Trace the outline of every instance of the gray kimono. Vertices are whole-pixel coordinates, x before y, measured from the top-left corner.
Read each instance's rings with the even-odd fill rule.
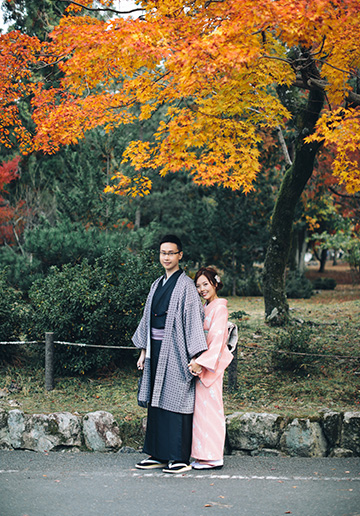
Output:
[[[207,349],[206,339],[203,328],[204,312],[198,293],[192,280],[183,272],[178,279],[170,299],[165,326],[165,334],[162,342],[151,401],[150,370],[151,343],[150,334],[150,324],[152,299],[158,284],[164,277],[158,278],[152,285],[145,306],[143,316],[132,339],[135,346],[146,350],[143,378],[139,394],[139,400],[149,402],[154,407],[158,407],[173,412],[188,414],[193,413],[195,396],[194,378],[188,369],[188,363],[193,356]]]

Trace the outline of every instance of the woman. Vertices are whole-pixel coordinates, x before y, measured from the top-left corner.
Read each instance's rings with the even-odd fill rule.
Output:
[[[227,327],[228,318],[227,301],[223,299],[219,299],[217,293],[223,286],[216,270],[210,267],[202,267],[195,276],[195,285],[200,295],[205,301],[205,313],[204,330],[207,335],[208,350],[204,352],[197,358],[193,358],[189,365],[190,372],[197,377],[195,391],[195,404],[193,420],[192,456],[196,459],[192,464],[193,469],[220,469],[223,465],[223,454],[225,438],[225,421],[222,396],[222,388],[224,371],[234,357],[227,347],[228,332]]]

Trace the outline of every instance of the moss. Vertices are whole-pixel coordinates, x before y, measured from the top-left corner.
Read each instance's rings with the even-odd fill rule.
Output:
[[[143,446],[144,436],[142,429],[142,419],[135,418],[130,421],[125,420],[118,422],[119,427],[119,431],[123,446],[128,446],[133,448],[138,449]]]
[[[52,435],[57,435],[59,432],[59,426],[56,420],[54,419],[50,419],[48,422],[48,433]]]

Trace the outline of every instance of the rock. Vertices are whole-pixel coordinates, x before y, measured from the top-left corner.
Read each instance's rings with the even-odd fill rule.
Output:
[[[112,414],[104,411],[97,411],[92,413],[88,413],[83,419],[83,432],[86,446],[90,449],[94,451],[106,452],[107,451],[118,451],[122,445],[122,441],[119,434],[119,428]]]
[[[328,445],[320,425],[318,422],[312,422],[308,419],[298,419],[296,418],[287,426],[280,440],[280,444],[282,451],[291,456],[310,457],[326,457]]]
[[[22,436],[24,432],[25,428],[25,416],[23,412],[19,409],[9,410],[8,417],[8,421],[9,441],[12,448],[21,448],[22,442]]]
[[[324,411],[323,417],[320,422],[322,429],[330,447],[333,448],[339,445],[341,436],[342,422],[342,414],[336,412],[330,411]]]
[[[78,447],[82,445],[81,434],[81,419],[67,412],[63,413],[55,413],[47,415],[41,414],[37,414],[25,416],[20,410],[13,410],[9,412],[8,423],[11,446],[16,449],[25,449],[42,452],[69,447]]]
[[[8,401],[8,404],[13,407],[20,407],[21,405],[21,403],[20,403],[15,400],[12,399]]]
[[[125,446],[121,448],[118,453],[127,453],[125,454],[132,453],[136,453],[136,450],[134,448],[127,446]]]
[[[251,454],[251,456],[255,456],[274,457],[280,457],[283,455],[281,451],[280,450],[263,448],[261,449],[252,451]]]
[[[231,454],[231,455],[240,456],[250,456],[251,452],[250,451],[240,450],[234,450]]]
[[[340,458],[344,458],[351,457],[355,456],[355,455],[354,451],[348,449],[340,448],[334,448],[329,455],[331,457]]]
[[[355,452],[356,456],[360,456],[360,412],[346,412],[344,415],[342,429],[341,440],[340,447],[351,450]]]
[[[225,452],[229,454],[248,456],[263,456],[274,457],[284,455],[307,457],[360,457],[360,412],[348,412],[344,415],[324,409],[319,421],[298,418],[291,421],[276,414],[256,413],[236,413],[226,417],[227,431]],[[101,411],[89,413],[82,419],[79,414],[62,413],[26,415],[19,409],[8,410],[7,403],[0,409],[0,449],[25,449],[37,451],[78,451],[83,449],[84,439],[88,449],[101,452],[112,451],[122,453],[135,453],[134,448],[123,446],[120,434],[131,437],[135,434],[141,439],[146,427],[146,417],[142,421],[142,432],[137,421],[131,426],[123,420],[120,427],[109,412]]]
[[[25,430],[22,437],[22,448],[37,451],[47,451],[71,447],[80,447],[82,443],[81,438],[81,419],[78,417],[68,412],[62,413],[55,413],[47,415],[39,414],[30,415],[26,419]]]
[[[227,431],[229,442],[231,449],[242,450],[247,450],[251,451],[263,448],[276,448],[279,442],[284,422],[283,418],[276,414],[258,413],[251,412],[243,414],[235,413],[226,418]]]
[[[10,448],[10,442],[8,426],[8,415],[6,411],[4,410],[0,409],[0,449],[6,449]]]

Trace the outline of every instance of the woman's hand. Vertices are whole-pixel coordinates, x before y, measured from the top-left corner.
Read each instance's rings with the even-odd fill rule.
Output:
[[[194,375],[194,376],[198,376],[202,371],[202,367],[198,364],[196,362],[194,358],[193,358],[188,365],[188,366],[190,373]]]
[[[144,368],[145,358],[146,354],[146,350],[144,349],[142,349],[139,357],[137,363],[137,369],[139,370],[143,370]]]

